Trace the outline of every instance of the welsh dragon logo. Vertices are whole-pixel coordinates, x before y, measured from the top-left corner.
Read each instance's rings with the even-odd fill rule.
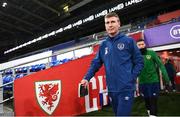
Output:
[[[35,82],[35,86],[36,96],[38,102],[40,106],[44,111],[50,115],[53,113],[57,106],[59,102],[61,93],[61,82],[60,80],[56,80],[54,81],[45,81]]]

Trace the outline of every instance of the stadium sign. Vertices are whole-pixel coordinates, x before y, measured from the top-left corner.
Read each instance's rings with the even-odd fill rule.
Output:
[[[176,23],[165,24],[167,25],[162,25],[160,26],[147,29],[144,30],[144,35],[146,43],[148,47],[153,47],[162,45],[175,44],[180,42],[180,22],[174,22]]]
[[[142,2],[144,0],[130,0],[126,2],[125,1],[125,6],[128,6],[136,4]]]
[[[59,28],[62,30],[60,32],[59,29],[55,32],[57,33],[62,32],[68,29],[68,30],[74,27],[79,26],[85,23],[90,22],[96,19],[104,16],[110,12],[118,11],[125,8],[126,7],[134,5],[144,1],[146,0],[130,0],[125,2],[124,2],[116,5],[108,9],[104,9],[99,12],[95,14],[92,14],[83,19],[80,19],[75,22],[71,24],[69,24],[66,26],[62,28],[63,27]]]
[[[172,38],[176,39],[180,39],[180,25],[176,25],[172,26],[172,28],[170,30],[170,34]]]

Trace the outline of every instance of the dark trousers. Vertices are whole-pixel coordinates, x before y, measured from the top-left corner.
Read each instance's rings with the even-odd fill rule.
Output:
[[[168,84],[165,85],[165,90],[171,91],[169,90],[175,90],[176,89],[175,82],[173,77],[168,77],[170,78],[171,86]]]
[[[145,105],[147,110],[150,110],[150,115],[155,115],[156,117],[157,113],[157,109],[158,105],[157,107],[157,102],[159,94],[160,89],[159,82],[158,83],[142,84],[140,84],[139,89],[140,87],[140,92],[143,97],[145,101]]]
[[[175,84],[174,77],[170,77],[170,80],[172,85],[172,89],[175,90]]]
[[[112,99],[111,101],[113,102],[111,102],[113,109],[113,110],[115,114],[115,116],[130,116],[131,111],[134,99],[134,91],[128,91],[124,92],[110,92],[108,93],[111,99]]]
[[[149,110],[150,110],[150,115],[154,115],[157,116],[157,99],[159,98],[155,97],[150,97],[152,98],[144,98],[145,102],[146,109]]]

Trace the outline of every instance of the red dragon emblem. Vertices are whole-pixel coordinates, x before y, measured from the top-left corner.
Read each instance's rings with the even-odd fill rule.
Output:
[[[42,82],[36,82],[36,96],[38,100],[38,102],[43,109],[45,111],[49,114],[53,114],[52,113],[55,109],[59,101],[60,97],[60,93],[61,93],[59,89],[60,89],[60,87],[61,83],[58,81],[46,81]]]

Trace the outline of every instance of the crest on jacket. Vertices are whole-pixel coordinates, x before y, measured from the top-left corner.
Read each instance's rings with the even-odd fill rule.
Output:
[[[151,59],[151,55],[146,55],[146,57],[148,60]]]
[[[45,81],[35,82],[35,86],[36,98],[39,105],[44,111],[50,115],[52,114],[58,105],[59,101],[60,101],[61,91],[61,81],[59,80],[55,80],[53,81]]]
[[[123,50],[125,46],[124,43],[119,43],[118,42],[117,47],[119,50]]]

